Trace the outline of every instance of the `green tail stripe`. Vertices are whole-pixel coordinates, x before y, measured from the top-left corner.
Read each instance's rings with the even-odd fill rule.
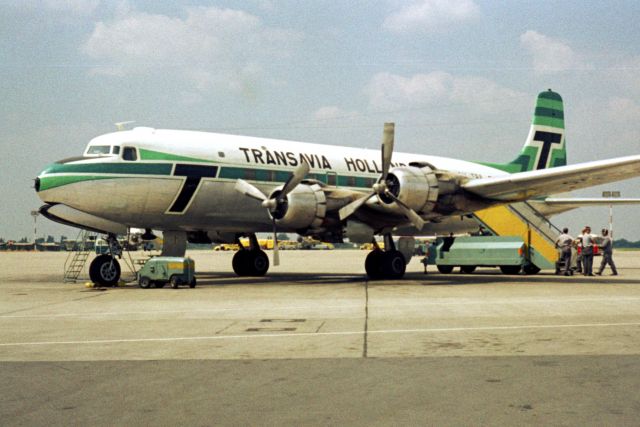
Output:
[[[543,92],[539,93],[538,98],[540,98],[554,100],[562,102],[562,97],[557,93],[550,90]]]
[[[536,103],[536,107],[540,107],[558,110],[563,110],[563,103],[560,101],[541,98],[538,98],[537,102]]]
[[[538,116],[534,116],[533,123],[534,125],[538,125],[554,127],[562,129],[564,129],[564,119],[560,119],[551,117]]]
[[[560,119],[564,119],[564,114],[562,110],[552,109],[547,108],[543,107],[537,107],[536,106],[534,115],[537,117],[548,117]]]

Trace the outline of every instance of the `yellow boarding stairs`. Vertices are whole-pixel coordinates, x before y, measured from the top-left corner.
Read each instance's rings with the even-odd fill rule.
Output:
[[[476,219],[494,234],[500,236],[520,236],[527,246],[529,259],[534,265],[541,269],[555,268],[555,264],[558,258],[558,253],[554,243],[561,231],[556,227],[544,216],[527,202],[522,202],[504,206],[498,206],[475,212]]]

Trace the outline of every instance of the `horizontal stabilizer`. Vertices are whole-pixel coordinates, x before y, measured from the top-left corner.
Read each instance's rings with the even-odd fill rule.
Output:
[[[576,197],[574,198],[547,198],[543,200],[537,200],[528,202],[532,205],[541,213],[546,216],[550,215],[554,215],[569,211],[577,208],[589,206],[600,206],[640,204],[640,198],[590,198]]]

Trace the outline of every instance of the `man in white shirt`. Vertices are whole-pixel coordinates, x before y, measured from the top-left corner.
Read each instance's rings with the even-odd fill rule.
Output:
[[[563,274],[567,276],[571,275],[571,259],[572,251],[573,237],[568,234],[568,228],[565,227],[562,231],[562,234],[558,236],[555,242],[555,247],[560,250],[560,257],[559,262],[564,264],[564,269]]]
[[[607,229],[602,229],[601,243],[600,247],[602,251],[602,259],[601,264],[599,270],[596,274],[601,275],[604,270],[607,264],[611,267],[612,275],[618,275],[617,271],[616,266],[612,258],[613,245],[613,241]]]
[[[594,276],[592,269],[593,263],[593,249],[595,241],[595,236],[591,234],[591,228],[588,226],[586,226],[583,231],[582,236],[582,247],[583,269],[583,274],[586,276]]]

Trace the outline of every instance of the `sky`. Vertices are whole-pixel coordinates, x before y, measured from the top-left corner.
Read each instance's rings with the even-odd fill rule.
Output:
[[[480,161],[508,162],[516,157],[527,135],[537,93],[551,88],[563,96],[569,164],[640,153],[640,1],[563,1],[397,0],[363,1],[294,0],[198,1],[0,0],[0,171],[0,238],[32,237],[34,222],[29,213],[42,204],[33,189],[33,180],[46,165],[60,159],[80,155],[91,137],[116,130],[114,123],[132,120],[140,126],[211,131],[337,145],[379,148],[383,122],[396,122],[396,150]],[[552,218],[555,224],[577,233],[586,223],[597,231],[609,223],[608,207],[583,208]],[[640,241],[640,206],[614,207],[614,237]],[[640,197],[639,178],[581,191],[575,195],[599,197],[606,190],[621,191],[622,197]],[[75,236],[78,231],[38,218],[38,235]]]

